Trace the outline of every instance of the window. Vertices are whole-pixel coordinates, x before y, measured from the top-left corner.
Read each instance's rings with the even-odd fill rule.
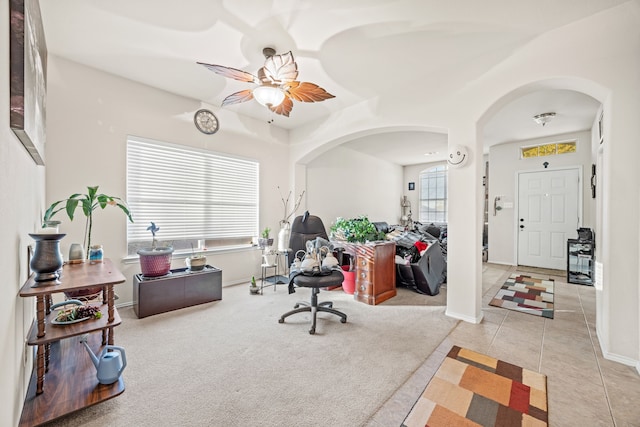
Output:
[[[576,142],[574,139],[573,141],[569,141],[554,143],[545,144],[533,146],[521,147],[521,158],[525,158],[546,156],[559,154],[572,153],[576,153]]]
[[[127,227],[128,253],[133,256],[139,248],[151,245],[152,235],[147,229],[152,221],[160,228],[157,237],[159,242],[171,244],[176,251],[226,246],[249,245],[258,232],[259,165],[256,161],[233,157],[195,148],[130,137],[127,143],[127,201],[135,221]]]
[[[443,223],[447,221],[447,165],[440,165],[428,169],[420,173],[420,203],[419,222],[438,222]]]

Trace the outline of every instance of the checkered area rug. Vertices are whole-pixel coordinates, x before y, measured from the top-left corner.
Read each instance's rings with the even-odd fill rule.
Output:
[[[554,281],[550,279],[535,278],[531,276],[514,273],[507,280],[489,304],[495,306],[518,311],[551,319],[554,317]]]
[[[447,426],[466,427],[490,426],[511,427],[519,426],[540,427],[548,425],[546,376],[470,350],[454,346],[449,353],[404,421],[401,427],[443,427]]]

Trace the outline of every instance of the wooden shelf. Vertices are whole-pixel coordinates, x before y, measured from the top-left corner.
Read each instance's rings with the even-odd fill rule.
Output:
[[[67,339],[51,343],[50,348],[51,355],[49,367],[44,384],[45,392],[40,394],[36,393],[37,376],[35,369],[32,374],[19,426],[37,426],[78,410],[105,401],[121,394],[125,390],[123,377],[112,385],[104,385],[99,383],[96,376],[96,369],[83,345],[76,339]],[[101,334],[91,334],[88,338],[88,343],[92,349],[96,353],[101,351],[100,341]]]
[[[124,391],[124,382],[122,378],[110,385],[103,385],[98,382],[95,368],[88,353],[79,340],[70,338],[93,332],[88,338],[88,343],[95,353],[99,353],[104,345],[114,345],[113,329],[121,323],[121,319],[114,305],[114,297],[113,286],[125,282],[125,276],[114,267],[109,259],[104,259],[102,263],[94,263],[64,264],[60,278],[56,281],[36,282],[33,273],[18,292],[21,297],[36,297],[36,317],[30,329],[27,339],[28,344],[37,348],[31,379],[24,404],[20,425],[31,426],[42,424],[78,410],[115,397]],[[92,304],[100,307],[102,315],[100,319],[92,319],[68,325],[52,325],[58,310],[48,313],[52,294],[89,288],[97,287],[102,289],[102,300],[96,300]]]
[[[36,322],[32,323],[28,337],[28,345],[40,345],[70,337],[84,334],[117,326],[121,324],[121,319],[116,309],[114,307],[114,320],[110,324],[108,321],[108,304],[101,304],[100,309],[102,316],[100,319],[91,319],[73,324],[67,325],[55,325],[50,322],[55,319],[58,310],[53,310],[50,314],[45,317],[45,326],[46,332],[45,336],[38,338],[38,330]]]
[[[38,296],[98,286],[113,285],[123,283],[127,280],[122,273],[117,269],[113,267],[111,260],[107,258],[101,263],[92,264],[88,262],[73,264],[64,264],[59,281],[35,282],[35,274],[32,274],[22,287],[19,294],[22,297]]]

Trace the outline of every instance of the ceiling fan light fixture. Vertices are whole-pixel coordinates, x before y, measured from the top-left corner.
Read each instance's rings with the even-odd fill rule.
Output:
[[[285,94],[279,87],[270,85],[260,85],[253,89],[252,93],[254,98],[262,105],[266,107],[276,107],[282,103],[285,98]]]
[[[543,113],[533,116],[533,120],[538,124],[542,125],[543,127],[556,116],[556,112],[546,112],[548,113]]]

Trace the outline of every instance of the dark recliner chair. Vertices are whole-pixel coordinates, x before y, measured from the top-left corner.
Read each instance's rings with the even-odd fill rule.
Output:
[[[304,301],[295,304],[294,309],[282,315],[278,323],[284,323],[285,318],[294,314],[302,312],[311,312],[312,316],[312,324],[309,330],[309,334],[315,334],[316,324],[316,315],[318,311],[331,313],[340,317],[341,324],[347,322],[347,315],[337,310],[333,309],[333,303],[330,301],[318,302],[317,296],[322,288],[341,286],[344,279],[342,272],[333,270],[330,274],[318,275],[314,275],[296,274],[296,272],[291,272],[292,282],[289,287],[289,293],[295,292],[294,286],[311,288],[311,301],[308,303]],[[321,219],[318,216],[309,215],[308,211],[303,215],[295,218],[291,227],[289,247],[293,252],[293,256],[289,257],[292,262],[295,254],[299,250],[306,250],[306,241],[314,240],[318,237],[328,240],[327,234]]]

